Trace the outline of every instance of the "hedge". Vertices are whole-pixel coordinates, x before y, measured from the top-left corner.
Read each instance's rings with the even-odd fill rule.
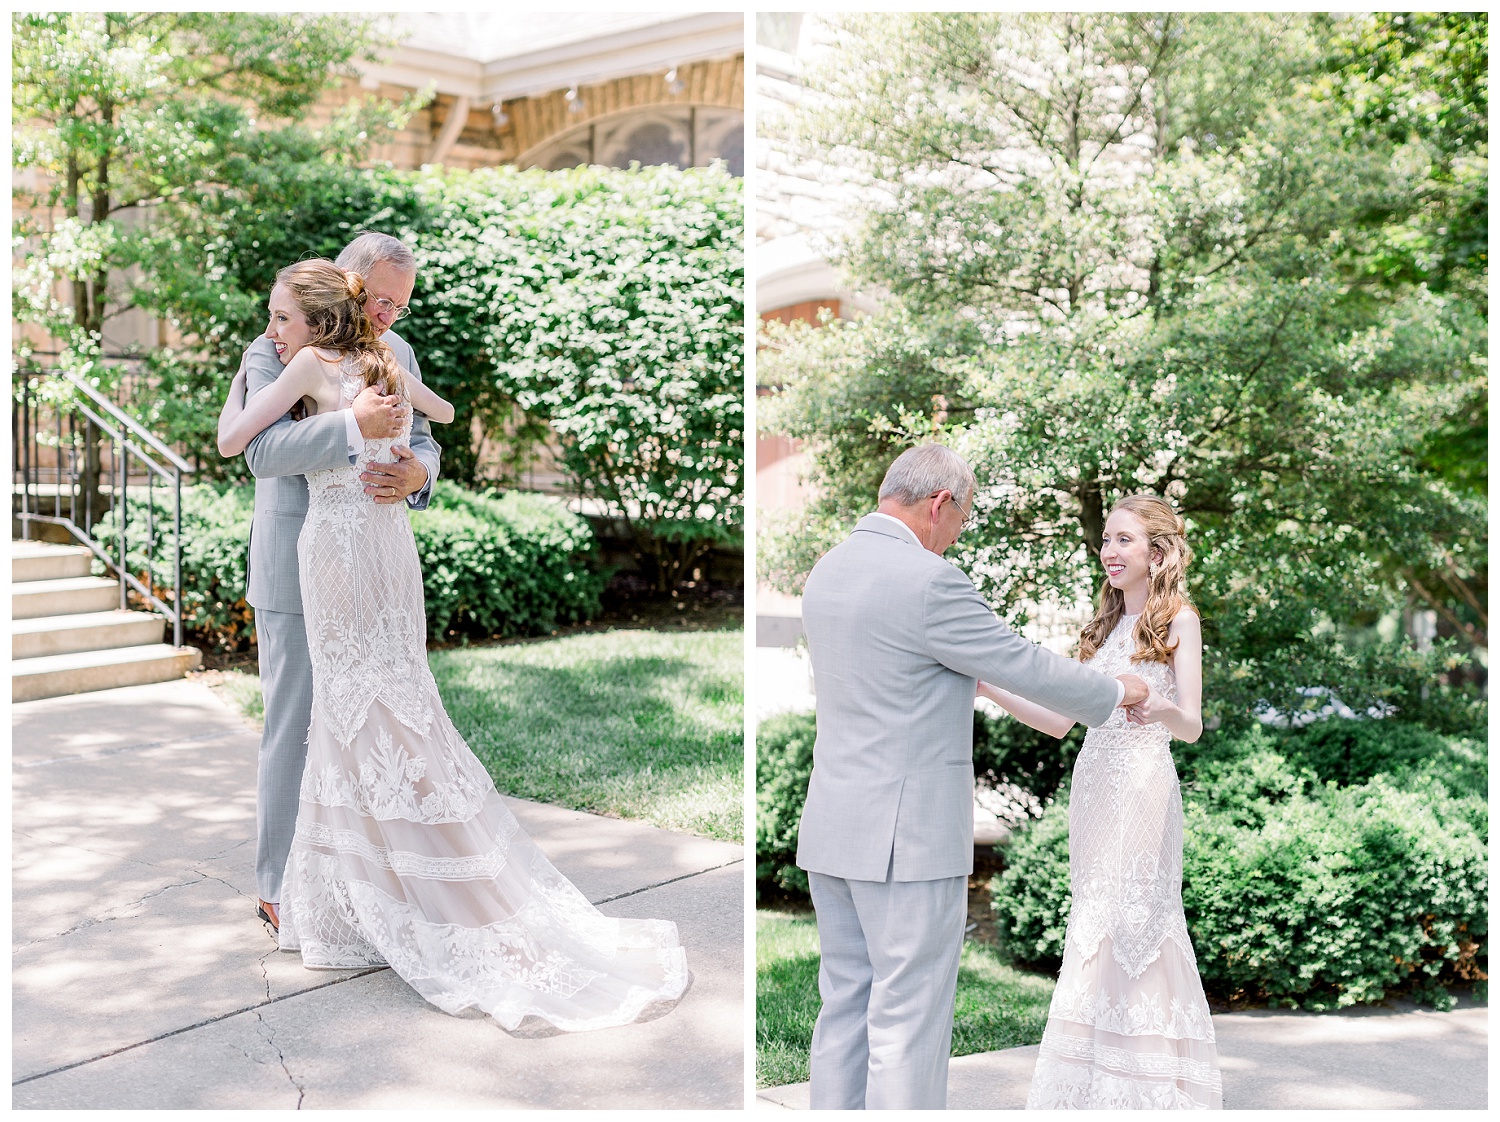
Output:
[[[800,713],[782,713],[764,720],[756,729],[756,869],[757,893],[777,889],[805,896],[809,890],[806,873],[795,865],[800,816],[806,799],[813,763],[813,750],[816,734],[814,715]]]
[[[1396,721],[1334,719],[1299,729],[1252,728],[1181,746],[1185,823],[1183,903],[1205,985],[1216,996],[1319,1009],[1376,1001],[1398,991],[1442,1007],[1451,1003],[1445,984],[1484,981],[1487,967],[1487,763],[1483,743]],[[1068,859],[1067,783],[1041,817],[1016,832],[1004,852],[1006,867],[991,883],[992,902],[1009,952],[1020,961],[1053,970],[1061,960],[1071,893]],[[797,829],[812,767],[815,720],[811,714],[783,714],[762,722],[757,731],[756,875],[758,892],[807,893],[806,875],[795,866]],[[1016,723],[976,716],[976,769],[998,781],[1053,780],[1068,743],[1034,741]]]
[[[587,522],[549,498],[517,491],[496,497],[468,491],[440,479],[427,511],[410,513],[422,569],[429,638],[508,637],[547,633],[562,624],[585,620],[597,611],[604,578],[593,561],[593,534]],[[222,651],[244,650],[253,642],[253,612],[245,601],[246,555],[254,498],[253,486],[202,484],[183,488],[183,565],[185,629],[195,644]],[[128,535],[132,570],[144,573],[145,495],[133,495]],[[158,527],[170,527],[170,509],[158,490],[153,501]],[[100,539],[113,549],[116,531],[113,513],[97,528]],[[157,583],[170,573],[157,564]],[[171,591],[158,588],[158,596],[169,601]]]
[[[1433,741],[1393,723],[1357,733],[1370,746],[1386,736],[1394,771],[1347,784],[1325,781],[1278,750],[1274,734],[1255,728],[1214,758],[1201,759],[1191,784],[1185,786],[1184,908],[1206,988],[1221,996],[1317,1009],[1379,1001],[1396,989],[1441,1006],[1450,1002],[1442,983],[1483,980],[1487,961],[1487,810],[1482,793],[1452,791],[1424,760],[1415,765],[1406,756],[1413,743]],[[1066,799],[1061,799],[1013,841],[1006,853],[1007,868],[991,882],[993,907],[1011,949],[1020,959],[1050,966],[1060,960],[1069,901]],[[1460,742],[1444,746],[1454,758],[1470,758],[1473,746]],[[1310,740],[1327,745],[1349,729],[1329,729]],[[1470,768],[1483,769],[1482,755]]]

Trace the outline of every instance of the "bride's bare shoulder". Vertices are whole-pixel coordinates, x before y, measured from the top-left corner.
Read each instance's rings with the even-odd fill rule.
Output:
[[[1201,633],[1201,620],[1195,609],[1184,604],[1178,611],[1169,625],[1169,635],[1174,637],[1186,634],[1197,635]]]

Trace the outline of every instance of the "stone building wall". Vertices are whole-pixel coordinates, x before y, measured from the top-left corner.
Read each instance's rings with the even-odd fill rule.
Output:
[[[578,110],[571,109],[566,88],[503,102],[505,121],[498,126],[489,104],[470,104],[458,137],[440,160],[445,167],[467,169],[516,163],[529,167],[531,157],[552,142],[584,127],[637,111],[692,107],[728,110],[744,115],[744,57],[684,64],[676,69],[680,89],[673,93],[661,73],[631,75],[577,87]],[[372,149],[371,159],[410,171],[429,161],[433,148],[459,99],[441,93],[427,106],[413,115],[402,130]],[[352,77],[326,95],[311,117],[315,121],[327,121],[337,109],[362,96],[375,95],[397,103],[413,93],[413,89],[384,83],[371,90]]]

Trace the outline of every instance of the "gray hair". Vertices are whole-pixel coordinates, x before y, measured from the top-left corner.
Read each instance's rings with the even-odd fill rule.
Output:
[[[404,271],[416,272],[416,260],[411,250],[397,238],[385,234],[369,231],[360,233],[342,251],[334,263],[341,268],[358,273],[363,279],[377,264],[386,263]]]
[[[969,507],[976,485],[975,475],[967,463],[953,451],[939,444],[929,443],[906,449],[890,466],[879,489],[879,500],[891,499],[903,506],[912,506],[942,490],[949,490],[962,507]]]

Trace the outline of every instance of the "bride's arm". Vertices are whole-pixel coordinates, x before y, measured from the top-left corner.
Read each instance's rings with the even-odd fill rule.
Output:
[[[985,682],[981,681],[978,686],[977,695],[989,698],[1015,718],[1037,730],[1060,739],[1074,727],[1075,721],[1035,703]]]
[[[1139,724],[1162,723],[1176,739],[1191,743],[1198,739],[1202,731],[1201,701],[1202,689],[1202,641],[1199,617],[1193,611],[1185,609],[1177,614],[1169,628],[1168,639],[1178,643],[1172,659],[1177,688],[1177,704],[1173,704],[1154,692],[1143,702],[1128,710],[1130,721]]]
[[[295,403],[303,397],[312,395],[316,387],[314,380],[317,370],[317,361],[308,348],[293,358],[275,382],[259,393],[247,406],[245,398],[245,368],[243,362],[232,383],[218,424],[218,448],[222,457],[231,457],[243,451],[253,438],[288,412]]]
[[[412,407],[426,416],[429,420],[440,423],[449,423],[453,421],[456,407],[438,395],[423,383],[415,378],[407,378],[407,391]]]

